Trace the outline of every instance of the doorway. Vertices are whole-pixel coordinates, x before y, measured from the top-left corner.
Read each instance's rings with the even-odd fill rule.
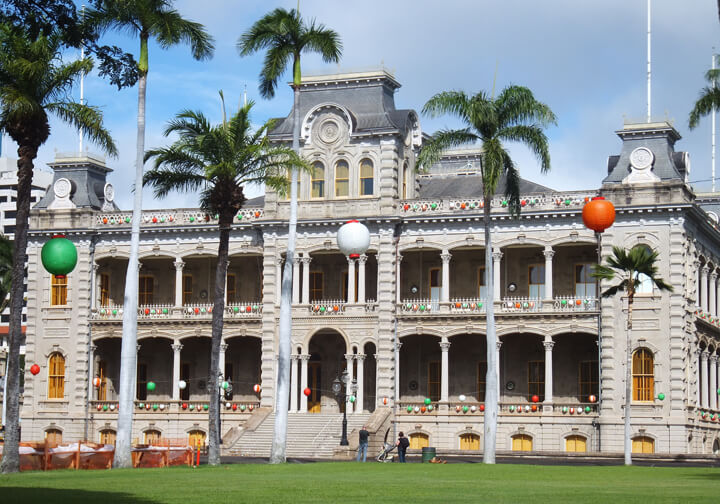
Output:
[[[308,362],[308,386],[311,390],[311,394],[308,398],[308,413],[321,413],[321,407],[321,362]]]

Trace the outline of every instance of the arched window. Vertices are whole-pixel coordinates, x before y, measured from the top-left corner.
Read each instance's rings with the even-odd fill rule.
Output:
[[[640,272],[637,276],[639,283],[636,289],[636,294],[653,294],[654,290],[654,285],[651,279],[646,275]],[[644,245],[639,246],[645,248],[648,252],[652,252],[651,248]]]
[[[587,438],[583,436],[577,435],[571,435],[566,438],[566,452],[586,452],[587,450],[586,446]]]
[[[116,441],[116,431],[110,429],[100,430],[100,443],[103,444],[115,445]]]
[[[325,169],[323,163],[316,161],[313,165],[311,175],[311,198],[324,198],[325,194],[324,191],[325,173]]]
[[[414,433],[409,436],[409,449],[421,449],[429,446],[429,436],[425,434],[421,433]]]
[[[632,359],[633,395],[633,400],[638,401],[653,401],[654,397],[654,359],[651,351],[644,348],[640,348],[634,352]]]
[[[198,430],[193,430],[188,433],[188,443],[191,447],[195,448],[200,447],[198,448],[203,448],[205,444],[206,435],[204,431]]]
[[[51,306],[63,306],[67,304],[67,276],[60,276],[52,275],[51,282]]]
[[[480,443],[480,438],[477,434],[469,433],[465,433],[460,436],[460,450],[479,450]]]
[[[54,447],[62,443],[62,431],[55,429],[50,428],[45,431],[45,441],[48,446]]]
[[[335,197],[345,197],[349,196],[349,168],[348,163],[344,160],[338,160],[335,166]]]
[[[360,196],[369,196],[373,195],[374,179],[374,170],[372,161],[366,158],[360,161]]]
[[[528,435],[524,434],[518,434],[513,436],[512,437],[512,451],[532,451],[532,437]]]
[[[50,355],[48,373],[48,399],[64,399],[65,358],[57,352]]]
[[[639,436],[632,439],[632,453],[641,453],[650,454],[654,453],[654,439],[646,436]]]
[[[160,431],[151,429],[144,432],[144,444],[149,445],[156,445],[160,443],[162,435]]]

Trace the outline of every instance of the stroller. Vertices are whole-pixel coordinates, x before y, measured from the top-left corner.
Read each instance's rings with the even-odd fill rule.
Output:
[[[391,428],[388,428],[385,434],[383,444],[383,448],[376,458],[377,461],[382,463],[393,462],[394,456],[390,453],[396,449],[396,445],[388,442],[388,435]]]

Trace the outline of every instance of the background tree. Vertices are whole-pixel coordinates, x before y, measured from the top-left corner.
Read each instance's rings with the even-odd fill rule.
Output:
[[[19,420],[20,370],[19,351],[22,339],[21,324],[24,290],[28,221],[34,163],[39,147],[46,142],[50,134],[48,114],[54,115],[72,127],[81,128],[87,137],[112,156],[118,154],[114,142],[103,125],[101,112],[97,108],[75,102],[68,98],[74,81],[82,74],[90,72],[93,65],[88,58],[64,64],[59,57],[62,40],[59,34],[41,35],[32,40],[25,31],[6,25],[0,25],[0,127],[18,144],[16,222],[10,296],[9,351],[7,362],[7,398],[5,442],[1,468],[2,472],[17,472],[19,468]]]
[[[301,53],[318,52],[326,63],[336,63],[340,59],[342,48],[339,36],[336,32],[321,25],[316,26],[313,19],[307,25],[297,10],[286,10],[279,7],[262,18],[240,37],[237,47],[241,57],[267,48],[264,64],[260,74],[259,91],[264,98],[273,98],[277,84],[292,59],[293,66],[293,86],[294,96],[292,149],[299,154],[300,114]],[[295,253],[297,214],[297,193],[298,175],[297,170],[291,170],[290,209],[287,252],[282,281],[279,326],[278,379],[276,394],[276,411],[274,433],[270,459],[270,463],[281,463],[286,461],[286,448],[290,371],[291,335],[292,330],[291,303],[293,272],[292,263]]]
[[[212,335],[208,382],[210,398],[209,417],[209,465],[220,464],[220,433],[218,429],[220,412],[219,375],[224,371],[219,369],[219,357],[222,338],[229,240],[232,221],[246,200],[243,189],[248,184],[263,184],[285,193],[287,186],[287,167],[305,167],[293,150],[283,147],[270,145],[266,133],[274,123],[268,122],[253,132],[249,115],[254,102],[249,102],[228,120],[224,118],[222,124],[213,126],[201,112],[183,111],[170,122],[164,132],[165,136],[176,134],[180,138],[169,147],[149,150],[145,159],[154,159],[154,168],[144,175],[144,184],[153,186],[156,197],[164,197],[171,191],[200,192],[200,208],[212,215],[218,215],[219,238],[212,317]]]
[[[550,169],[550,158],[547,138],[542,128],[557,120],[548,106],[536,100],[529,88],[519,86],[509,86],[502,91],[496,99],[481,91],[471,97],[460,91],[441,92],[432,97],[424,106],[423,113],[436,117],[443,114],[450,114],[460,119],[465,126],[461,129],[439,131],[424,145],[419,155],[418,162],[419,169],[428,169],[439,160],[444,151],[464,145],[480,143],[482,149],[480,169],[483,186],[483,220],[485,231],[485,283],[487,287],[486,310],[486,323],[487,367],[485,401],[483,462],[493,464],[495,460],[498,405],[498,364],[496,360],[496,345],[497,341],[494,314],[493,255],[491,235],[490,203],[497,190],[499,182],[503,180],[510,213],[516,216],[520,213],[519,172],[502,142],[519,142],[528,146],[538,159],[543,174]]]
[[[214,51],[213,40],[201,24],[186,20],[173,8],[173,0],[96,0],[95,9],[88,9],[85,21],[100,33],[113,29],[136,35],[140,41],[138,92],[136,167],[131,232],[130,252],[125,283],[119,400],[118,427],[114,463],[115,467],[131,467],[131,446],[133,403],[136,387],[138,278],[138,264],[139,238],[142,202],[143,159],[145,148],[145,112],[147,77],[149,70],[148,42],[152,37],[164,50],[180,43],[190,44],[194,59],[199,60],[210,58]]]
[[[607,258],[607,265],[596,265],[593,272],[592,276],[601,280],[612,281],[619,277],[620,282],[604,291],[601,296],[606,297],[613,296],[619,292],[623,292],[627,295],[628,305],[626,332],[626,363],[624,445],[624,456],[626,465],[632,465],[631,450],[631,427],[630,423],[631,415],[632,387],[632,349],[631,340],[633,301],[638,287],[644,279],[648,280],[659,290],[673,292],[672,286],[665,283],[663,279],[659,277],[656,264],[658,253],[642,245],[634,246],[628,253],[624,248],[613,246],[613,255]]]

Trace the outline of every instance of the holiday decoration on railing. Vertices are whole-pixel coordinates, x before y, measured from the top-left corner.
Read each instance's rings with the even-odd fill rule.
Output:
[[[56,234],[50,240],[43,245],[41,252],[41,260],[44,267],[48,272],[62,279],[73,270],[77,263],[78,257],[77,250],[74,243],[61,234]]]

